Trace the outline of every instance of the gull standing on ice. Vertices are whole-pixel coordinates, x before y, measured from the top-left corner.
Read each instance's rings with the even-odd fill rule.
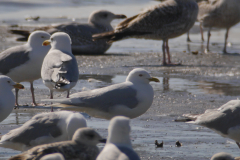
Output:
[[[166,1],[147,9],[141,13],[132,17],[128,18],[122,22],[116,27],[114,31],[103,33],[93,35],[93,40],[106,39],[110,43],[123,39],[128,38],[139,38],[159,40],[163,40],[162,50],[163,52],[163,65],[173,65],[171,61],[170,56],[168,42],[169,39],[177,37],[187,32],[194,24],[196,20],[198,12],[198,6],[195,0],[166,0]],[[166,61],[165,50],[168,55],[168,64]]]
[[[207,51],[209,51],[209,45],[211,33],[210,33],[212,28],[214,27],[218,28],[222,28],[226,29],[225,40],[224,44],[223,53],[227,53],[226,49],[227,43],[228,33],[230,28],[239,22],[240,22],[240,1],[238,0],[211,0],[213,1],[199,3],[199,9],[198,20],[203,27],[209,28],[208,32]]]
[[[67,140],[71,140],[75,132],[79,128],[86,127],[86,121],[84,117],[79,113],[75,113],[68,111],[60,111],[56,112],[43,113],[36,115],[29,120],[20,127],[12,130],[7,133],[1,137],[0,143],[0,147],[10,148],[15,150],[24,151],[29,149],[38,145],[56,142]]]
[[[8,76],[14,81],[18,83],[21,82],[26,81],[30,83],[30,87],[32,95],[32,105],[36,106],[37,104],[35,101],[34,90],[33,85],[33,81],[37,79],[41,78],[41,69],[43,60],[50,48],[51,47],[46,47],[41,44],[46,40],[50,38],[50,34],[44,31],[35,31],[29,36],[28,41],[27,43],[19,46],[12,47],[0,53],[0,74],[6,75]],[[16,96],[15,105],[19,107],[18,100],[18,93],[19,89],[16,88]]]
[[[156,82],[160,82],[157,78],[151,77],[147,71],[141,68],[137,68],[132,70],[127,77],[125,82],[108,86],[101,88],[92,90],[79,92],[74,94],[70,95],[70,98],[63,99],[47,100],[42,101],[60,102],[58,104],[54,104],[51,106],[64,107],[63,110],[69,110],[85,112],[91,116],[99,118],[110,119],[115,116],[122,115],[131,118],[135,118],[145,113],[149,108],[152,104],[154,95],[153,87],[148,83],[152,81]]]
[[[0,75],[0,122],[7,118],[12,111],[14,107],[15,99],[14,95],[12,91],[13,88],[22,89],[24,88],[24,86],[20,84],[15,83],[12,79],[6,76],[2,75]]]
[[[137,154],[132,148],[132,146],[130,138],[130,131],[131,129],[129,123],[129,118],[121,116],[117,116],[112,119],[111,120],[108,129],[108,136],[107,141],[105,146],[101,152],[98,156],[96,160],[140,160],[139,156]]]
[[[115,19],[118,19],[127,18],[125,15],[121,14],[115,14],[109,11],[103,10],[99,10],[91,13],[88,20],[88,23],[82,23],[72,22],[49,26],[37,28],[39,30],[44,30],[49,33],[52,34],[56,32],[63,32],[68,33],[72,40],[72,50],[73,54],[103,54],[110,48],[111,44],[106,43],[106,40],[97,41],[97,42],[92,41],[92,35],[104,32],[112,31],[114,29],[113,28],[110,23]],[[30,34],[29,31],[15,30],[11,30],[12,33],[20,34],[25,36],[25,37]]]
[[[240,149],[240,101],[240,100],[232,100],[230,101],[219,108],[217,109],[206,110],[205,113],[198,115],[185,114],[182,116],[189,118],[195,122],[188,122],[191,123],[197,124],[208,128],[209,128],[213,130],[222,136],[225,137],[229,138],[234,140]]]
[[[80,128],[75,132],[73,137],[71,141],[65,141],[48,144],[37,146],[29,150],[18,155],[14,156],[8,160],[32,160],[41,159],[43,156],[54,153],[61,153],[64,157],[67,160],[95,160],[99,153],[99,149],[96,145],[99,143],[104,143],[107,141],[101,137],[96,131],[90,128]]]
[[[57,32],[52,35],[49,40],[44,41],[42,45],[46,46],[51,44],[51,48],[45,57],[43,61],[41,72],[41,76],[44,84],[49,88],[50,92],[50,97],[52,100],[53,96],[53,91],[61,91],[59,92],[67,91],[67,98],[69,97],[69,93],[71,89],[75,86],[78,80],[79,75],[78,66],[76,59],[72,53],[71,48],[71,40],[68,34],[67,34],[63,32]]]

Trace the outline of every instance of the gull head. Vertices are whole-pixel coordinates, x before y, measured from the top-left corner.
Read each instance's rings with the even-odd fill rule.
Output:
[[[46,40],[50,39],[50,36],[52,36],[48,33],[44,31],[35,31],[31,33],[28,39],[28,42],[30,45],[36,47],[34,46],[42,47],[42,43]],[[51,47],[47,48],[50,49],[50,48]]]
[[[52,49],[57,49],[63,51],[71,52],[71,40],[70,36],[66,33],[62,32],[57,32],[53,34],[50,38],[50,40],[45,40],[42,44],[43,46],[47,46],[51,44]]]
[[[229,154],[224,152],[219,152],[221,153],[217,153],[212,156],[211,160],[234,160],[234,157]]]
[[[12,90],[14,88],[20,89],[24,89],[24,86],[22,84],[16,83],[9,77],[8,76],[0,75],[0,86],[1,90],[5,90],[4,89],[8,90]]]
[[[103,10],[97,10],[99,11],[94,11],[89,17],[89,23],[98,24],[105,26],[106,25],[110,25],[111,21],[115,19],[119,19],[128,18],[125,15],[121,14],[115,14],[109,11]]]
[[[77,130],[75,132],[72,139],[73,141],[82,143],[88,145],[95,146],[99,143],[104,143],[107,141],[101,137],[95,130],[87,127],[83,127],[85,128],[80,128]]]
[[[107,143],[121,144],[130,145],[131,145],[129,134],[130,136],[130,133],[131,129],[129,123],[130,123],[129,118],[122,116],[117,116],[113,118],[112,118],[109,125],[108,129],[108,133],[109,137],[108,136]]]
[[[145,70],[141,68],[135,68],[137,69],[133,69],[128,75],[126,81],[129,81],[133,83],[147,83],[147,84],[152,81],[156,82],[160,82],[159,79],[155,78],[156,77],[151,77],[149,73]]]

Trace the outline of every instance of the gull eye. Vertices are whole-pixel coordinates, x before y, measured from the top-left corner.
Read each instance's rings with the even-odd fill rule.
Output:
[[[108,14],[103,14],[102,16],[105,18],[107,18]]]
[[[52,41],[53,41],[53,38],[49,39]]]
[[[139,77],[142,77],[144,75],[140,74],[139,73]]]
[[[43,36],[41,36],[41,38],[46,38]]]
[[[10,83],[10,81],[6,81],[9,83]]]

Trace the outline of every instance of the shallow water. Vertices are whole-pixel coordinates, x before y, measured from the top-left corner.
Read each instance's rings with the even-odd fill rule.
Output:
[[[141,67],[151,71],[153,76],[160,78],[161,83],[151,83],[155,92],[155,96],[153,104],[149,110],[143,115],[135,119],[131,120],[132,131],[131,136],[133,147],[144,160],[149,159],[204,160],[208,159],[215,153],[222,151],[230,153],[235,156],[239,156],[239,150],[236,144],[231,140],[222,137],[208,129],[191,124],[172,122],[184,113],[202,113],[205,109],[218,107],[225,103],[229,100],[239,98],[240,92],[240,75],[238,63],[239,56],[225,56],[217,53],[221,53],[223,45],[225,30],[214,30],[212,33],[210,48],[212,52],[208,54],[204,54],[204,50],[206,46],[206,41],[202,43],[199,36],[198,22],[191,32],[192,43],[186,43],[186,34],[169,41],[170,50],[173,54],[173,58],[178,57],[178,61],[184,59],[183,65],[189,61],[194,60],[194,64],[185,66],[164,68],[160,65],[162,61],[153,61],[150,56],[154,55],[154,59],[160,59],[162,41],[135,39],[129,39],[114,43],[111,48],[107,51],[107,56],[101,56],[97,57],[91,56],[76,56],[80,66],[79,71],[86,74],[80,74],[79,81],[77,85],[73,88],[72,93],[90,89],[98,88],[125,81],[126,76],[130,68]],[[74,21],[86,23],[89,15],[93,10],[104,9],[120,14],[125,14],[129,17],[139,13],[144,8],[158,3],[158,2],[147,0],[125,0],[121,1],[109,0],[93,0],[89,1],[75,0],[68,1],[62,0],[50,0],[36,1],[32,0],[24,1],[6,0],[0,2],[0,25],[7,26],[11,25],[26,26],[42,26],[55,23]],[[10,130],[20,126],[36,114],[45,111],[49,111],[49,108],[37,107],[41,109],[35,109],[24,106],[19,109],[14,111],[7,119],[0,123],[0,129],[1,135],[6,133]],[[240,53],[239,32],[240,25],[239,24],[230,29],[228,51],[232,53]],[[103,137],[107,137],[107,128],[109,121],[88,117],[86,115],[88,126],[96,128]],[[37,102],[48,97],[49,91],[43,84],[41,80],[34,81]],[[20,92],[20,104],[29,104],[31,100],[29,88],[29,84],[24,82],[26,89]],[[7,37],[0,45],[0,51],[22,43],[14,41],[15,37]],[[0,148],[0,159],[3,160],[20,152],[9,149]],[[155,148],[154,143],[155,140],[164,141],[164,148]],[[31,16],[40,16],[39,21],[26,21],[25,18]],[[183,147],[175,147],[175,141],[179,140],[183,144]],[[111,65],[98,65],[98,59],[104,59],[103,63],[108,63]],[[224,59],[236,59],[233,64],[223,65],[229,62]],[[56,93],[56,98],[65,97],[65,93]],[[116,26],[121,20],[114,20],[112,24]],[[191,51],[198,51],[199,53],[193,57]],[[207,33],[203,32],[206,40]],[[200,73],[196,75],[192,74],[193,72]],[[218,62],[223,62],[219,66]]]

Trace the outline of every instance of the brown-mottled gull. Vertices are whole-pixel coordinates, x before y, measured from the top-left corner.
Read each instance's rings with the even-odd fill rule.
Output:
[[[111,25],[112,20],[122,18],[126,18],[126,16],[121,14],[115,14],[109,11],[105,10],[99,10],[91,13],[88,20],[88,23],[85,24],[83,23],[72,22],[49,26],[37,28],[39,30],[44,30],[49,33],[52,34],[56,32],[66,32],[71,37],[72,41],[72,50],[73,54],[102,54],[104,53],[110,48],[111,44],[106,43],[106,40],[102,40],[97,42],[92,41],[92,35],[95,34],[105,32],[112,31],[113,29]],[[25,35],[23,36],[29,35],[29,31],[13,30],[12,31],[13,33],[20,34]]]
[[[51,43],[51,48],[45,57],[42,64],[41,75],[44,84],[49,88],[50,92],[50,97],[52,100],[53,96],[53,91],[61,91],[59,92],[67,91],[67,97],[69,97],[69,93],[71,89],[75,86],[78,80],[79,75],[78,66],[76,59],[72,53],[71,48],[71,40],[68,34],[67,34],[63,32],[55,32],[50,38],[50,40],[47,40],[43,42],[43,46],[50,45]]]
[[[139,156],[137,154],[132,148],[132,146],[130,138],[130,131],[131,129],[129,123],[129,118],[121,116],[117,116],[113,118],[112,118],[109,125],[108,130],[108,135],[107,142],[103,149],[98,156],[96,160],[140,160]]]
[[[162,50],[163,52],[163,65],[172,65],[170,58],[168,43],[169,39],[177,37],[187,32],[194,24],[196,20],[198,12],[198,6],[195,0],[166,0],[166,1],[147,9],[141,13],[132,17],[128,18],[122,22],[116,27],[114,31],[106,32],[107,33],[97,34],[93,35],[93,40],[106,39],[109,43],[120,40],[126,38],[139,38],[159,40],[163,40]],[[168,64],[166,61],[165,51],[167,51],[168,57]]]
[[[198,115],[184,114],[183,116],[195,121],[188,123],[192,123],[200,125],[209,128],[213,130],[222,136],[225,137],[232,139],[236,142],[240,149],[240,143],[239,145],[240,139],[240,100],[232,100],[230,101],[219,108],[218,109],[206,110],[205,113]]]
[[[24,86],[20,84],[16,84],[12,79],[6,76],[2,75],[0,75],[0,122],[7,118],[12,111],[14,107],[14,103],[15,99],[14,95],[12,91],[13,88],[22,89],[24,88]]]
[[[151,77],[147,71],[140,68],[138,68],[131,71],[126,79],[126,81],[122,83],[116,84],[102,88],[80,92],[70,95],[70,98],[63,99],[45,100],[43,101],[59,102],[58,104],[54,104],[51,106],[65,107],[61,109],[68,110],[74,110],[78,111],[85,112],[91,116],[100,118],[109,119],[113,117],[118,115],[122,115],[126,116],[130,118],[135,118],[145,113],[149,108],[152,104],[154,95],[153,87],[148,83],[152,81],[159,82],[158,78]]]
[[[240,1],[238,0],[213,0],[208,3],[207,2],[199,3],[199,9],[198,20],[203,26],[204,27],[209,28],[208,32],[207,51],[209,51],[209,43],[211,34],[210,32],[213,27],[220,28],[224,28],[226,29],[225,40],[224,44],[223,53],[227,53],[226,48],[229,29],[234,25],[240,22]]]
[[[67,160],[79,159],[80,160],[95,160],[98,154],[99,154],[99,150],[97,146],[96,145],[101,142],[105,142],[106,140],[101,137],[97,132],[90,128],[80,128],[75,132],[73,137],[71,141],[65,141],[48,144],[37,146],[29,150],[18,155],[14,156],[8,160],[28,160],[39,159],[44,156],[48,154],[57,153],[61,153],[64,157]]]
[[[68,111],[59,111],[56,112],[43,113],[36,115],[29,120],[20,127],[10,131],[6,134],[2,136],[0,143],[0,147],[10,148],[13,149],[23,151],[27,150],[38,145],[56,142],[67,140],[71,140],[73,135],[77,129],[82,127],[86,127],[86,121],[84,117],[79,113],[75,113]]]
[[[33,83],[34,80],[41,78],[41,69],[43,60],[47,53],[50,48],[49,46],[46,47],[41,44],[46,40],[50,38],[50,34],[44,31],[35,31],[29,36],[28,41],[27,43],[19,46],[12,47],[0,53],[0,74],[6,75],[8,76],[14,81],[18,83],[21,82],[26,81],[30,83],[30,87],[32,95],[32,103],[34,106],[37,105],[35,101]],[[19,107],[18,100],[18,89],[16,89],[16,100],[15,105]]]

